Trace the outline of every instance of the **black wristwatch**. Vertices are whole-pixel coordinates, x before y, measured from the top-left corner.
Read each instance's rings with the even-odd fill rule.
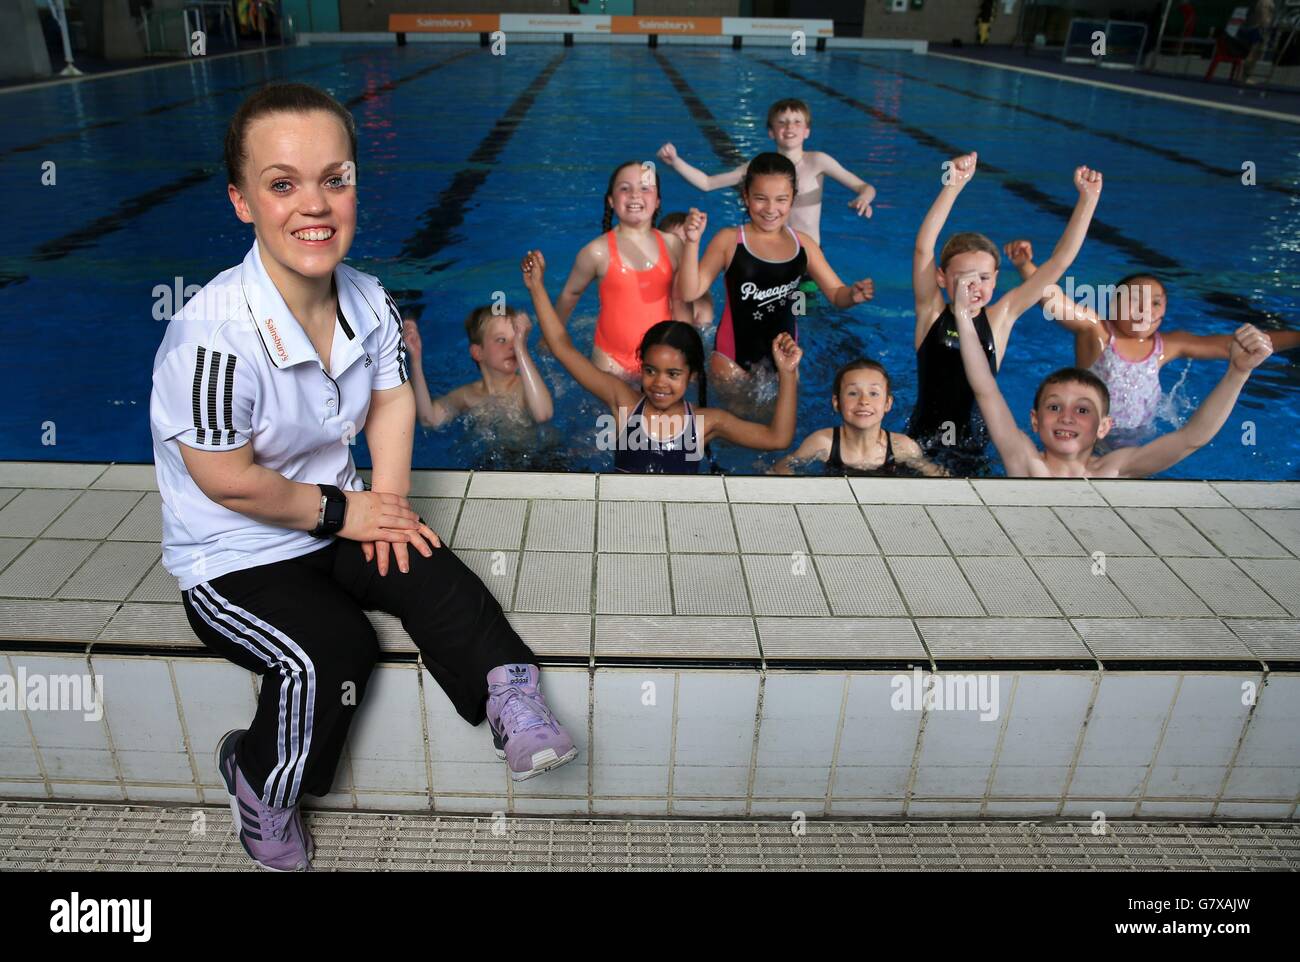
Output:
[[[322,494],[316,527],[308,533],[313,537],[325,538],[337,533],[343,528],[347,504],[345,496],[341,490],[332,485],[318,484]]]

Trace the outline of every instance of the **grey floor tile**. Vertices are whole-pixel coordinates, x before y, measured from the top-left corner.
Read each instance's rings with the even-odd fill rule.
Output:
[[[1224,497],[1234,505],[1240,508],[1280,508],[1300,509],[1300,485],[1293,483],[1255,482],[1215,482],[1211,485]]]
[[[1187,506],[1214,507],[1225,507],[1229,504],[1209,483],[1202,481],[1100,479],[1093,481],[1094,488],[1114,507],[1166,507],[1173,508]]]
[[[971,483],[986,505],[1072,506],[1104,506],[1106,503],[1087,481],[1067,479],[1021,479],[993,478],[989,479],[975,479]]]
[[[115,464],[107,467],[89,487],[99,490],[116,490],[142,492],[158,490],[156,466],[152,464]]]
[[[0,572],[31,543],[31,539],[23,538],[0,538]]]
[[[791,504],[750,504],[733,504],[732,509],[741,552],[753,553],[806,552],[808,547],[802,532],[795,506]]]
[[[1236,563],[1250,578],[1293,615],[1300,615],[1300,560],[1260,559],[1236,559]]]
[[[1262,529],[1294,555],[1300,556],[1300,510],[1258,509],[1250,509],[1243,512]]]
[[[596,610],[598,614],[672,614],[672,598],[669,587],[667,555],[661,554],[602,554],[597,557]]]
[[[601,474],[599,478],[599,500],[640,501],[725,502],[727,498],[722,476],[678,476]]]
[[[684,552],[736,552],[738,548],[729,506],[725,504],[681,503],[667,503],[666,507],[669,548],[674,554]]]
[[[954,555],[1016,555],[1018,551],[1004,533],[988,508],[981,506],[955,506],[935,505],[927,509],[932,520]]]
[[[92,555],[64,584],[57,593],[57,597],[84,600],[125,600],[144,575],[160,557],[161,547],[141,542],[105,542],[97,545]]]
[[[1050,508],[1043,506],[998,506],[990,510],[1021,553],[1025,555],[1077,555],[1086,554],[1078,542]]]
[[[815,554],[878,554],[879,550],[874,541],[860,509],[857,505],[840,504],[814,505],[797,505],[796,509],[811,550]]]
[[[1018,557],[963,557],[957,559],[977,597],[990,616],[1029,617],[1048,617],[1061,615],[1058,608],[1026,562]]]
[[[1178,578],[1160,558],[1139,558],[1116,556],[1106,559],[1106,575],[1125,595],[1141,615],[1150,617],[1167,616],[1184,616],[1188,617],[1209,616],[1212,612],[1191,589]]]
[[[892,616],[907,615],[908,611],[882,558],[871,556],[862,557],[848,556],[819,556],[814,559],[829,601],[832,614],[836,616]]]
[[[480,471],[474,473],[469,485],[467,498],[518,499],[570,499],[590,501],[596,497],[596,475],[583,473],[564,474],[537,472]]]
[[[859,503],[864,505],[883,504],[981,504],[980,498],[969,482],[963,479],[926,478],[918,479],[886,478],[850,478],[849,482]]]
[[[461,503],[458,499],[425,497],[413,497],[409,499],[412,508],[439,537],[447,545],[454,546],[452,540],[455,529],[457,516]]]
[[[1,508],[20,493],[22,489],[16,488],[0,488],[0,508]]]
[[[1071,532],[1086,554],[1091,555],[1099,551],[1107,555],[1149,555],[1153,552],[1132,530],[1112,508],[1073,507],[1054,509],[1058,517]]]
[[[0,536],[11,537],[36,537],[64,511],[82,492],[77,490],[28,488],[0,509]]]
[[[5,461],[0,463],[0,488],[44,488],[85,489],[104,472],[106,465],[99,463],[37,462]]]
[[[140,604],[127,602],[116,612],[99,637],[99,642],[111,642],[115,644],[137,644],[141,645],[166,644],[195,648],[204,647],[190,628],[183,606],[172,604]]]
[[[44,537],[51,538],[85,539],[98,541],[106,538],[126,516],[142,496],[140,492],[130,491],[94,491],[85,492],[45,530]]]
[[[448,498],[459,501],[465,496],[471,475],[470,471],[438,470],[417,470],[411,472],[410,497],[421,497]],[[368,480],[370,472],[361,472]]]
[[[466,501],[462,507],[453,542],[458,549],[476,548],[518,550],[521,546],[527,502],[522,500],[475,499]]]
[[[92,552],[96,546],[94,542],[63,540],[40,540],[33,543],[0,574],[0,597],[47,598],[52,596],[60,586]]]
[[[80,602],[23,599],[19,600],[0,600],[0,625],[4,625],[4,638],[10,641],[92,641],[108,623],[117,607],[117,603],[99,602]]]
[[[1227,619],[1225,623],[1250,649],[1257,656],[1267,661],[1300,661],[1300,621],[1290,620],[1273,620],[1259,621]]]
[[[510,611],[512,606],[519,560],[518,552],[499,550],[495,551],[458,549],[456,553],[457,557],[476,574],[505,611]]]
[[[694,555],[684,554],[671,557],[671,574],[675,607],[677,615],[750,615],[751,611],[739,560],[736,555]]]
[[[752,555],[742,555],[742,562],[749,582],[755,615],[828,615],[829,611],[818,578],[815,566],[808,558],[792,560],[789,555]]]
[[[849,618],[759,617],[757,623],[764,656],[767,660],[790,659],[806,660],[837,659],[926,658],[926,652],[911,621],[906,618]]]
[[[1219,557],[1220,553],[1195,527],[1174,508],[1160,507],[1142,507],[1138,508],[1119,508],[1117,512],[1133,531],[1158,555],[1172,555],[1184,557]]]
[[[931,654],[935,659],[1024,658],[1067,659],[1091,659],[1091,654],[1067,620],[1056,618],[1013,619],[1007,618],[960,619],[918,618],[916,624]]]
[[[771,503],[853,503],[855,498],[846,478],[786,477],[759,477],[727,476],[725,480],[728,498],[732,503],[750,502]]]
[[[131,592],[130,601],[145,603],[171,603],[180,604],[182,600],[177,578],[167,571],[159,559],[153,566],[137,587]]]
[[[1217,619],[1094,619],[1081,618],[1072,620],[1073,625],[1091,649],[1104,661],[1168,659],[1201,659],[1205,660],[1250,659],[1254,657],[1247,647]]]
[[[916,616],[982,616],[985,612],[969,586],[956,562],[951,557],[887,557],[886,561],[912,614]]]
[[[649,553],[666,551],[666,524],[663,504],[657,501],[602,501],[599,506],[597,530],[599,552],[618,552]]]
[[[888,504],[864,506],[864,515],[884,555],[949,555],[949,550],[922,505]]]
[[[757,659],[759,651],[752,619],[745,617],[625,616],[599,615],[596,619],[596,657],[614,658],[619,657],[664,658]]]
[[[594,546],[595,518],[595,502],[571,500],[533,500],[529,514],[525,544],[529,550],[561,551],[592,551]]]
[[[1094,573],[1094,562],[1088,557],[1033,557],[1025,559],[1066,616],[1134,616],[1137,612],[1125,597],[1106,575]]]
[[[591,649],[592,621],[588,615],[527,613],[514,612],[508,615],[509,621],[524,642],[537,654],[544,659],[550,657],[590,657]]]
[[[592,556],[587,554],[524,551],[514,609],[523,612],[590,614],[592,597],[591,572]]]
[[[1181,512],[1200,532],[1224,554],[1230,557],[1288,557],[1289,553],[1241,511],[1235,508],[1182,508]]]
[[[112,533],[108,536],[108,540],[145,541],[162,542],[162,524],[161,519],[162,505],[161,496],[156,492],[147,492],[137,503]]]
[[[1165,558],[1166,563],[1216,614],[1224,616],[1247,617],[1283,617],[1287,612],[1253,582],[1230,559],[1178,558]]]

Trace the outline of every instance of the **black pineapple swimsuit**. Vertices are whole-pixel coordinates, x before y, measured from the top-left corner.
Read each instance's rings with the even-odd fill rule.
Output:
[[[715,349],[748,371],[771,356],[772,342],[782,331],[797,339],[798,327],[794,309],[799,297],[799,287],[807,266],[807,255],[794,231],[786,227],[795,241],[796,254],[786,261],[767,261],[752,254],[745,243],[745,229],[742,225],[731,263],[725,272],[726,306],[716,334]]]

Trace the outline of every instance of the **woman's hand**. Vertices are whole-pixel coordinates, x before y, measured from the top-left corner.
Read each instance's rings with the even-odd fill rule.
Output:
[[[347,504],[343,528],[337,533],[341,537],[362,542],[417,543],[422,534],[419,529],[424,526],[406,498],[395,494],[373,491],[344,491]],[[433,534],[434,546],[438,545],[437,537]]]

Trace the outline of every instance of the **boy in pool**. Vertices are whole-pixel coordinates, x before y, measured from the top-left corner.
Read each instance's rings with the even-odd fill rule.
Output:
[[[828,176],[852,190],[856,196],[848,203],[860,216],[871,217],[877,189],[847,170],[828,154],[818,151],[805,151],[803,145],[811,133],[811,110],[803,100],[785,99],[773,103],[767,113],[767,129],[779,152],[794,164],[797,172],[797,198],[789,219],[791,227],[806,234],[820,245],[820,221],[824,178]],[[677,153],[673,143],[664,143],[656,156],[699,190],[710,191],[739,184],[746,175],[748,162],[721,174],[707,175],[685,162]]]
[[[898,474],[901,467],[905,474],[946,476],[946,472],[926,459],[917,443],[905,434],[890,432],[882,427],[883,416],[892,409],[894,399],[886,370],[879,362],[859,357],[842,366],[835,375],[831,399],[832,407],[841,417],[841,425],[816,431],[806,438],[798,449],[778,462],[768,473],[782,475],[795,474],[794,466],[817,461],[824,462],[825,474],[852,476],[890,476]]]
[[[553,402],[549,391],[527,349],[527,337],[532,323],[525,311],[517,310],[504,314],[496,313],[496,305],[483,305],[471,311],[465,322],[470,354],[480,370],[480,379],[461,386],[435,399],[431,397],[422,366],[422,345],[416,321],[408,318],[404,321],[402,334],[411,358],[411,380],[415,392],[418,421],[426,427],[437,429],[470,410],[493,401],[499,403],[504,411],[517,416],[527,415],[536,423],[546,422],[553,416]]]
[[[1041,452],[1031,437],[1019,429],[990,369],[972,320],[971,290],[979,286],[978,274],[965,274],[958,278],[954,310],[964,368],[1008,477],[1144,478],[1164,471],[1210,442],[1224,425],[1250,373],[1273,352],[1268,338],[1251,324],[1243,325],[1234,333],[1226,375],[1181,429],[1163,435],[1148,443],[1097,454],[1096,443],[1110,432],[1113,423],[1109,413],[1109,393],[1104,382],[1091,372],[1078,368],[1066,368],[1049,375],[1038,388],[1030,416],[1031,426],[1044,447]]]

